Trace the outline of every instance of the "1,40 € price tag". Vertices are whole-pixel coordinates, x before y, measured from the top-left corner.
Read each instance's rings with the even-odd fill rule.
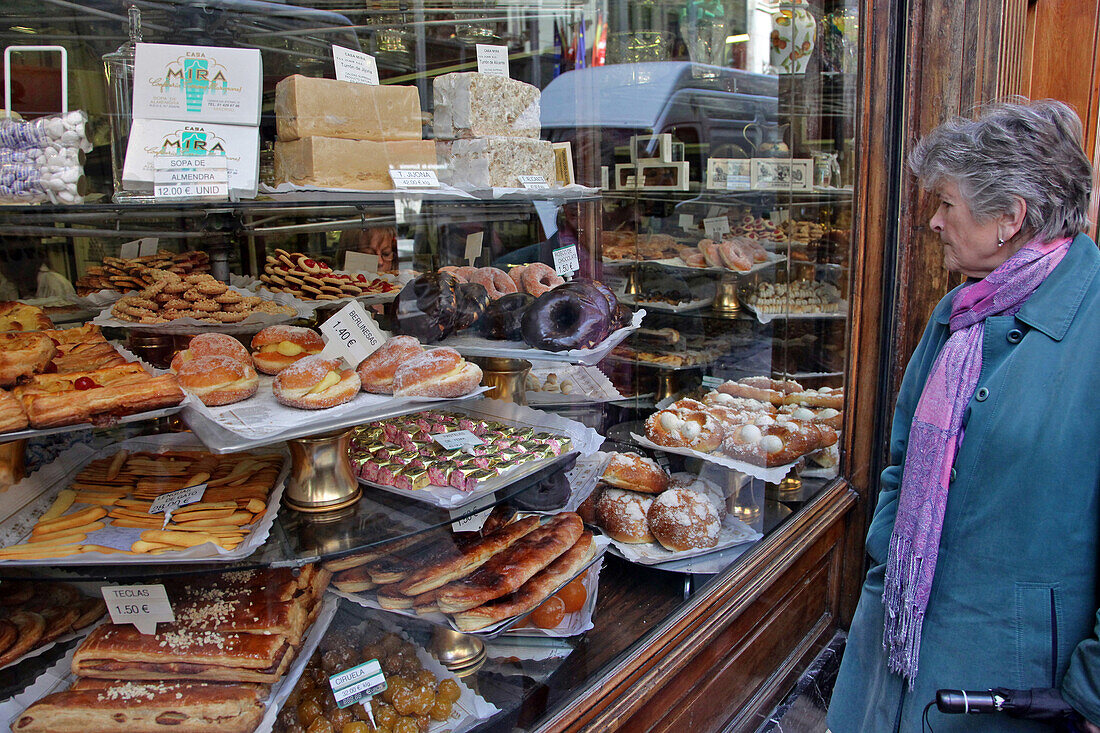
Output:
[[[373,659],[329,677],[329,682],[338,708],[346,708],[387,689],[387,682],[377,659]]]
[[[320,330],[328,339],[322,354],[329,358],[342,358],[354,368],[381,346],[385,339],[375,321],[358,302],[352,301],[342,308],[337,313],[320,325]]]
[[[124,624],[131,623],[143,634],[155,634],[157,623],[170,623],[176,621],[164,586],[160,584],[153,585],[132,585],[106,586],[102,588],[102,594],[107,606],[113,624]]]

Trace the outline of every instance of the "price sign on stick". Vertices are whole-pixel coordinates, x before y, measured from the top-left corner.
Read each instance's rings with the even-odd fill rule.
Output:
[[[332,49],[337,80],[373,85],[379,84],[376,60],[374,56],[333,44]]]
[[[381,692],[387,690],[387,682],[377,659],[373,659],[329,677],[329,682],[338,708],[345,708]]]
[[[176,509],[200,501],[208,484],[202,483],[194,486],[188,487],[160,495],[151,504],[148,513],[153,514],[164,513],[164,527],[171,520],[172,512]]]
[[[458,430],[435,434],[431,437],[446,451],[458,449],[463,449],[469,446],[483,445],[484,441],[470,431],[466,430]]]
[[[321,354],[327,358],[341,358],[354,368],[381,346],[386,339],[373,319],[357,301],[352,301],[318,327],[328,341]]]
[[[362,253],[354,251],[348,251],[345,253],[344,266],[344,270],[348,272],[359,273],[378,273],[379,255],[370,253]]]
[[[704,229],[707,237],[714,240],[720,240],[723,235],[731,231],[727,216],[719,216],[717,217],[707,218],[703,220]]]
[[[468,235],[466,239],[465,253],[464,258],[470,266],[474,266],[474,261],[479,257],[482,251],[484,236],[484,232],[480,231]]]
[[[227,158],[223,155],[172,156],[158,155],[155,157],[154,180],[154,197],[159,200],[228,200],[229,191]]]
[[[571,244],[552,251],[555,269],[558,275],[565,277],[570,276],[574,273],[579,270],[579,261],[576,246]]]
[[[476,44],[476,52],[478,69],[479,73],[492,75],[509,76],[509,69],[508,46],[481,44]]]
[[[543,176],[535,175],[520,175],[517,177],[524,189],[538,190],[550,188],[549,184]]]
[[[131,623],[143,634],[155,634],[157,623],[170,623],[176,621],[164,586],[160,584],[154,585],[139,585],[105,586],[101,590],[113,623],[118,625]]]

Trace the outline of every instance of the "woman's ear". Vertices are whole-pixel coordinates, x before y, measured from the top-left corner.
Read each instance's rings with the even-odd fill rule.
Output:
[[[1019,233],[1023,226],[1027,210],[1027,205],[1025,201],[1022,197],[1016,196],[1010,205],[1009,210],[1001,215],[998,222],[998,235],[1001,241],[1009,241]]]

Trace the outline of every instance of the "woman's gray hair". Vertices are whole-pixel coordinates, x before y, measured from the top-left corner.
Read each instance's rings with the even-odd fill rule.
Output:
[[[1027,238],[1045,241],[1074,236],[1088,228],[1088,208],[1092,185],[1091,165],[1082,148],[1082,125],[1076,113],[1066,104],[1054,100],[1022,101],[994,103],[984,107],[976,120],[956,117],[940,125],[919,141],[909,157],[909,166],[926,189],[933,189],[946,179],[957,184],[975,219],[984,222],[1009,211],[1016,197],[1023,199],[1027,209],[1021,231]]]

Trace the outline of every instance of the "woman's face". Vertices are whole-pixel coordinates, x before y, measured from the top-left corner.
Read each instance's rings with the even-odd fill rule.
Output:
[[[944,247],[945,265],[949,271],[961,273],[969,277],[984,278],[1012,254],[1010,246],[998,246],[998,239],[1001,235],[1002,223],[996,218],[984,224],[976,221],[956,182],[945,179],[934,189],[940,203],[930,222],[930,227],[939,235]]]

